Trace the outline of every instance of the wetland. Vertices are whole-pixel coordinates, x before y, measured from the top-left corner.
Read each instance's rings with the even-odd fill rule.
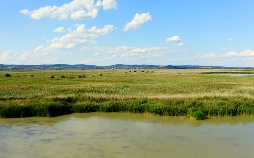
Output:
[[[138,70],[125,69],[115,70],[111,70],[44,70],[0,72],[0,117],[5,118],[13,118],[39,116],[53,117],[73,113],[104,112],[150,113],[150,114],[166,116],[186,116],[193,119],[202,120],[213,117],[254,115],[254,77],[248,74],[253,74],[253,70],[225,70],[222,72],[217,70],[203,69],[168,70],[158,69],[150,69]],[[236,76],[234,74],[247,74],[249,75]]]
[[[224,70],[222,74],[220,70],[164,70],[158,69],[126,70],[64,70],[4,71],[0,71],[0,157],[10,158],[31,157],[131,157],[174,157],[178,158],[187,157],[196,157],[251,158],[254,154],[253,148],[254,144],[254,83],[253,70]]]

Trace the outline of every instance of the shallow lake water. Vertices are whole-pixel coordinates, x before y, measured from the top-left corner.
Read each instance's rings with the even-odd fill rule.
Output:
[[[147,157],[196,158],[241,158],[254,158],[254,117],[233,117],[215,118],[202,121],[195,121],[188,118],[180,117],[162,117],[150,115],[119,113],[89,113],[87,114],[75,114],[51,118],[40,118],[0,119],[0,158],[26,158],[35,157],[40,158],[57,157],[61,158],[84,157],[101,157],[105,158],[120,157],[130,157],[134,158]]]

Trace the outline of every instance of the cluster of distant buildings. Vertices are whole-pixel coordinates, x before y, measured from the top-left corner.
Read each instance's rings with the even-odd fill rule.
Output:
[[[79,64],[73,65],[65,64],[61,64],[41,65],[8,65],[0,64],[0,70],[46,70],[59,70],[78,69],[82,70],[89,69],[254,69],[251,67],[233,67],[213,66],[209,66],[189,65],[168,65],[164,66],[156,65],[130,65],[118,64],[107,66],[99,66],[93,65]]]

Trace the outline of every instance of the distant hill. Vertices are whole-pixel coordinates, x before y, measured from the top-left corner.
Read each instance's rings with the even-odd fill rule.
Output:
[[[40,65],[8,65],[0,64],[0,70],[58,70],[77,69],[122,69],[223,69],[227,68],[234,69],[249,69],[252,67],[233,67],[213,66],[208,66],[190,65],[145,65],[130,65],[118,64],[107,66],[98,66],[94,65],[78,64],[73,65],[65,64],[60,64]]]

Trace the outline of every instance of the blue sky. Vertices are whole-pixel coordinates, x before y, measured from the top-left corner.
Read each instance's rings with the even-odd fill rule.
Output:
[[[0,1],[0,41],[1,45],[0,50],[0,64],[89,64],[102,65],[127,64],[183,65],[238,66],[247,66],[254,67],[254,0],[218,0],[208,1],[198,0],[150,0],[146,1],[142,0],[45,0],[41,1],[27,0],[9,0],[7,1]]]

